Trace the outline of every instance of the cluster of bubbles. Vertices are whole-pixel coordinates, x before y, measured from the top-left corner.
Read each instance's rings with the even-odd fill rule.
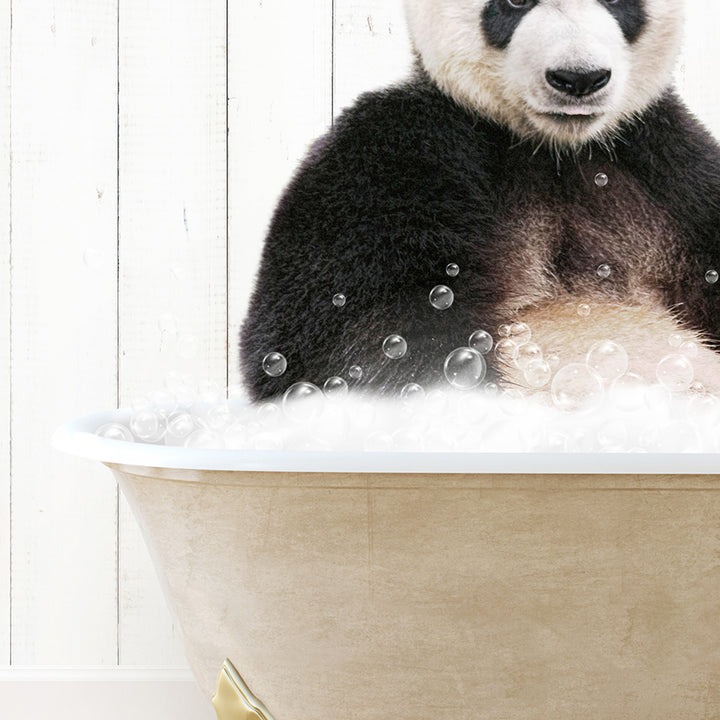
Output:
[[[668,339],[671,351],[656,364],[655,383],[649,384],[630,371],[627,351],[610,339],[592,343],[583,359],[561,366],[559,355],[545,352],[533,339],[531,328],[523,322],[511,322],[497,328],[495,337],[484,328],[473,331],[465,346],[455,349],[446,356],[442,367],[447,386],[426,388],[415,382],[405,384],[394,402],[353,393],[347,380],[337,375],[328,378],[321,387],[309,382],[293,383],[279,400],[253,405],[211,382],[196,386],[190,377],[171,372],[164,389],[133,404],[127,422],[106,423],[96,433],[111,440],[183,446],[192,448],[401,451],[507,451],[658,452],[720,450],[720,403],[695,381],[692,361],[700,354],[698,345],[679,332]],[[487,379],[487,354],[492,353],[511,379],[521,375],[521,389],[502,390]],[[400,334],[392,333],[381,342],[383,355],[394,362],[406,356],[409,342]],[[289,367],[282,352],[270,351],[262,358],[262,369],[269,377],[282,377]],[[451,307],[456,296],[448,285],[436,284],[428,294],[432,308],[442,311]],[[610,278],[613,268],[603,261],[594,271],[601,281]],[[351,382],[363,380],[363,367],[353,364],[346,373]],[[444,269],[449,279],[459,276],[460,266],[451,262]],[[337,308],[345,307],[347,295],[337,292],[331,302]],[[705,272],[705,281],[713,286],[720,277],[715,269]],[[580,303],[576,313],[585,318],[593,312],[589,304]],[[162,319],[162,331],[176,332],[174,319]],[[599,188],[607,185],[609,176],[599,172],[594,179]],[[583,415],[582,425],[577,423],[578,413]]]
[[[720,450],[720,406],[714,398],[691,386],[688,393],[673,391],[687,384],[686,364],[676,357],[660,363],[665,383],[648,384],[624,371],[626,356],[618,344],[606,341],[594,345],[587,355],[586,362],[566,365],[555,374],[551,391],[538,392],[518,400],[517,394],[492,390],[459,390],[450,386],[427,388],[411,381],[403,387],[399,401],[353,393],[339,375],[327,379],[322,388],[307,382],[294,383],[281,399],[252,405],[237,397],[230,397],[218,386],[205,382],[192,397],[173,394],[168,388],[136,404],[124,415],[124,421],[105,424],[96,433],[107,439],[207,449],[326,451],[571,452],[692,452]],[[575,411],[583,411],[582,423]]]

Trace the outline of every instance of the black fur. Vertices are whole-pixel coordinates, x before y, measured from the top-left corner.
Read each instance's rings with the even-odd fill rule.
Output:
[[[506,0],[492,0],[483,7],[481,24],[486,40],[490,46],[500,49],[505,49],[509,44],[516,29],[527,12],[537,4],[537,0],[529,0],[523,7],[514,7]]]
[[[519,294],[533,295],[532,281],[522,277],[523,257],[510,228],[526,207],[539,205],[556,223],[545,259],[547,279],[559,290],[586,290],[599,263],[610,262],[614,275],[592,290],[620,300],[630,292],[627,277],[637,273],[638,251],[628,247],[627,219],[636,211],[672,230],[647,252],[645,282],[690,325],[715,342],[720,338],[720,287],[704,282],[705,270],[720,267],[720,149],[671,93],[660,99],[635,125],[621,129],[612,159],[599,147],[588,146],[580,157],[557,158],[518,139],[508,130],[461,109],[425,77],[401,86],[363,96],[312,151],[283,196],[271,224],[250,309],[241,337],[241,361],[249,392],[256,399],[280,393],[296,381],[307,380],[320,385],[332,374],[380,392],[395,392],[410,380],[428,386],[442,379],[443,359],[477,328],[493,331],[503,318],[497,307]],[[394,332],[406,338],[409,350],[404,358],[390,361],[382,352],[383,339]],[[447,311],[434,310],[427,297],[436,284],[452,287],[456,301]],[[260,366],[269,351],[283,352],[289,362],[286,374],[270,378]],[[592,180],[599,170],[610,174],[609,186],[600,190]],[[365,373],[360,383],[350,380],[347,370],[357,363]],[[461,267],[458,277],[447,277],[444,267],[452,261]],[[347,296],[345,307],[334,307],[331,297],[339,291]]]
[[[609,11],[616,19],[622,30],[624,36],[628,43],[632,43],[638,38],[646,24],[647,19],[642,0],[599,0]]]
[[[490,0],[483,9],[481,19],[481,24],[485,38],[490,46],[500,49],[505,49],[509,44],[515,31],[526,14],[538,4],[538,0],[528,0],[522,7],[515,7],[506,0]],[[596,0],[608,9],[618,23],[628,43],[633,43],[639,36],[647,21],[642,0]]]

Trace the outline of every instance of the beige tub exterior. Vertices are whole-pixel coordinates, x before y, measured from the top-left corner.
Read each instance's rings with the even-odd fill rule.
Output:
[[[720,479],[712,475],[650,475],[466,474],[213,471],[151,468],[108,462],[139,519],[180,626],[187,653],[201,688],[210,698],[222,663],[228,657],[275,720],[428,720],[445,717],[455,720],[671,720],[720,718]]]

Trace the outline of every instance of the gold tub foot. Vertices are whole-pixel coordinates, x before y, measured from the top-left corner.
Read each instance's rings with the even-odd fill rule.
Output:
[[[230,661],[226,659],[218,677],[217,687],[212,702],[219,720],[273,720],[272,716],[262,703],[252,693],[242,679]]]

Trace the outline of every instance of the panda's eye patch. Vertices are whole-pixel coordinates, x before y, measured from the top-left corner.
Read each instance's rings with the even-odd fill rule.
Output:
[[[644,8],[644,0],[598,0],[602,5],[606,7],[607,11],[612,14],[618,23],[627,41],[631,43],[637,39],[645,26],[647,19]]]
[[[487,41],[490,46],[500,49],[506,48],[519,24],[538,3],[538,0],[489,0],[482,11],[481,26]]]

